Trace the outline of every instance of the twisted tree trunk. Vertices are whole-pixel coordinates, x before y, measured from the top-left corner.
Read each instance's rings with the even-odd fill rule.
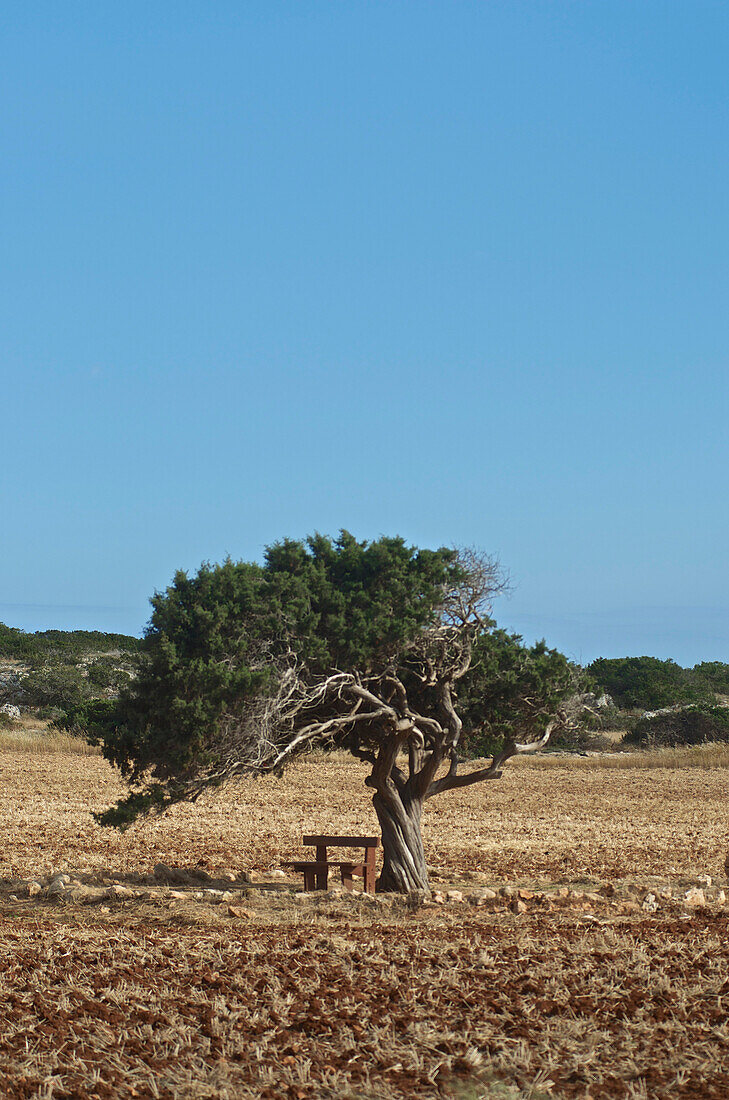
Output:
[[[430,892],[420,825],[423,799],[403,796],[393,790],[383,791],[378,790],[373,797],[373,803],[382,832],[383,858],[383,867],[377,883],[378,892],[410,893],[416,891]]]

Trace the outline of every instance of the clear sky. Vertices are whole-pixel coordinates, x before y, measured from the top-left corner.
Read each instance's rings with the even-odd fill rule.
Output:
[[[27,629],[84,627],[140,633],[148,617],[148,596],[183,569],[225,557],[255,559],[277,538],[349,529],[361,539],[396,533],[419,545],[471,544],[499,554],[515,585],[494,611],[502,624],[581,658],[644,653],[678,660],[729,659],[729,399],[729,6],[722,1],[490,0],[183,2],[4,2],[0,14],[0,395],[0,621]]]

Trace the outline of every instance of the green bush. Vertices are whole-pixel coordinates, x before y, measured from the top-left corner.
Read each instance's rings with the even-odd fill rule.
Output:
[[[79,669],[73,665],[59,665],[34,669],[19,681],[16,689],[17,697],[11,701],[35,708],[56,708],[66,711],[77,705],[90,695],[89,685]]]
[[[128,671],[117,667],[118,659],[109,657],[99,657],[88,666],[87,673],[88,680],[94,689],[103,690],[110,690],[117,692],[124,686],[128,685],[132,674]]]
[[[729,707],[715,706],[690,706],[666,713],[643,717],[635,725],[634,729],[626,734],[623,743],[643,748],[656,747],[672,747],[702,744],[709,742],[729,742]]]
[[[600,689],[610,695],[619,708],[630,709],[652,710],[677,705],[697,703],[714,703],[714,689],[709,680],[695,669],[684,669],[673,661],[642,656],[609,659],[601,658],[594,661],[587,668],[588,675],[596,682]]]

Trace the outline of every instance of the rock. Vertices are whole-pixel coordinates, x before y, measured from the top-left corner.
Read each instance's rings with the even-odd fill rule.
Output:
[[[281,869],[274,869],[269,872],[270,877],[279,878],[285,878],[286,876],[285,872]]]
[[[713,881],[711,875],[705,874],[698,877],[698,882],[701,887],[708,888],[712,886]]]
[[[647,912],[654,912],[658,910],[658,904],[655,895],[651,893],[648,893],[642,903],[642,909]]]
[[[71,876],[66,873],[57,873],[52,875],[50,881],[50,886],[56,883],[60,883],[65,886],[71,883]]]
[[[51,881],[46,890],[46,895],[49,897],[59,897],[64,895],[67,889],[67,885],[63,880],[63,876],[61,876]]]
[[[520,915],[526,913],[528,908],[525,902],[518,897],[514,897],[511,902],[509,907],[512,913]]]
[[[499,895],[503,897],[510,898],[514,896],[516,892],[514,887],[508,884],[503,886],[499,889]]]
[[[446,892],[446,899],[451,902],[462,903],[464,899],[464,894],[459,890],[453,889]]]
[[[724,889],[720,889],[717,895],[716,900],[717,904],[724,905],[726,902],[726,894]]]
[[[706,899],[703,889],[695,887],[689,889],[685,894],[683,900],[684,904],[691,907],[702,907],[706,905]]]
[[[43,889],[42,884],[36,880],[32,880],[21,887],[21,892],[23,896],[34,897],[41,893]]]
[[[445,901],[445,896],[440,892],[435,892],[432,896],[432,902],[435,904],[442,905]]]
[[[524,889],[520,889],[517,891],[517,895],[521,900],[526,901],[532,900],[535,896],[534,892],[529,890]]]
[[[221,889],[209,888],[204,891],[202,894],[210,900],[221,902],[224,897],[224,893]]]
[[[121,900],[133,897],[134,895],[133,891],[129,888],[119,884],[115,884],[108,887],[105,891],[104,897],[111,899]]]
[[[242,907],[229,905],[226,910],[230,916],[242,919],[251,919],[252,915],[252,912]]]
[[[169,897],[174,900],[188,900],[188,894],[182,891],[171,890],[169,894]]]
[[[475,895],[471,900],[477,905],[484,905],[495,900],[497,896],[495,891],[489,888],[484,888],[479,895]]]
[[[12,720],[19,720],[21,716],[20,708],[15,705],[7,703],[0,706],[0,713],[7,715]]]
[[[19,901],[19,897],[15,894],[10,894],[8,900],[11,901],[15,902]]]

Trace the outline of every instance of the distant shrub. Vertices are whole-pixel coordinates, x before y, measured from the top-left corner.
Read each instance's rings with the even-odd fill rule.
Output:
[[[88,681],[95,689],[106,690],[117,692],[131,680],[131,672],[117,667],[117,658],[101,657],[92,662],[88,667],[87,672]]]
[[[37,708],[57,708],[65,712],[75,706],[89,696],[90,690],[87,681],[78,668],[72,664],[36,668],[19,680],[15,691],[17,696],[10,701],[27,706]]]
[[[607,751],[612,748],[613,743],[599,731],[582,726],[562,729],[552,736],[546,750],[579,753],[601,751]]]
[[[729,707],[715,706],[691,706],[664,713],[644,717],[637,721],[633,730],[627,733],[623,739],[623,743],[642,747],[673,747],[702,744],[712,742],[729,742]]]
[[[713,703],[716,689],[706,676],[698,673],[696,669],[685,669],[673,661],[643,656],[619,658],[599,658],[588,666],[587,673],[614,701],[618,708],[651,710],[678,705],[688,705],[694,703]]]
[[[126,653],[137,653],[141,648],[141,639],[121,634],[79,630],[73,631],[49,630],[30,633],[0,623],[0,657],[22,661],[31,664],[45,661],[55,663],[66,660],[73,660],[85,654],[115,650]]]

